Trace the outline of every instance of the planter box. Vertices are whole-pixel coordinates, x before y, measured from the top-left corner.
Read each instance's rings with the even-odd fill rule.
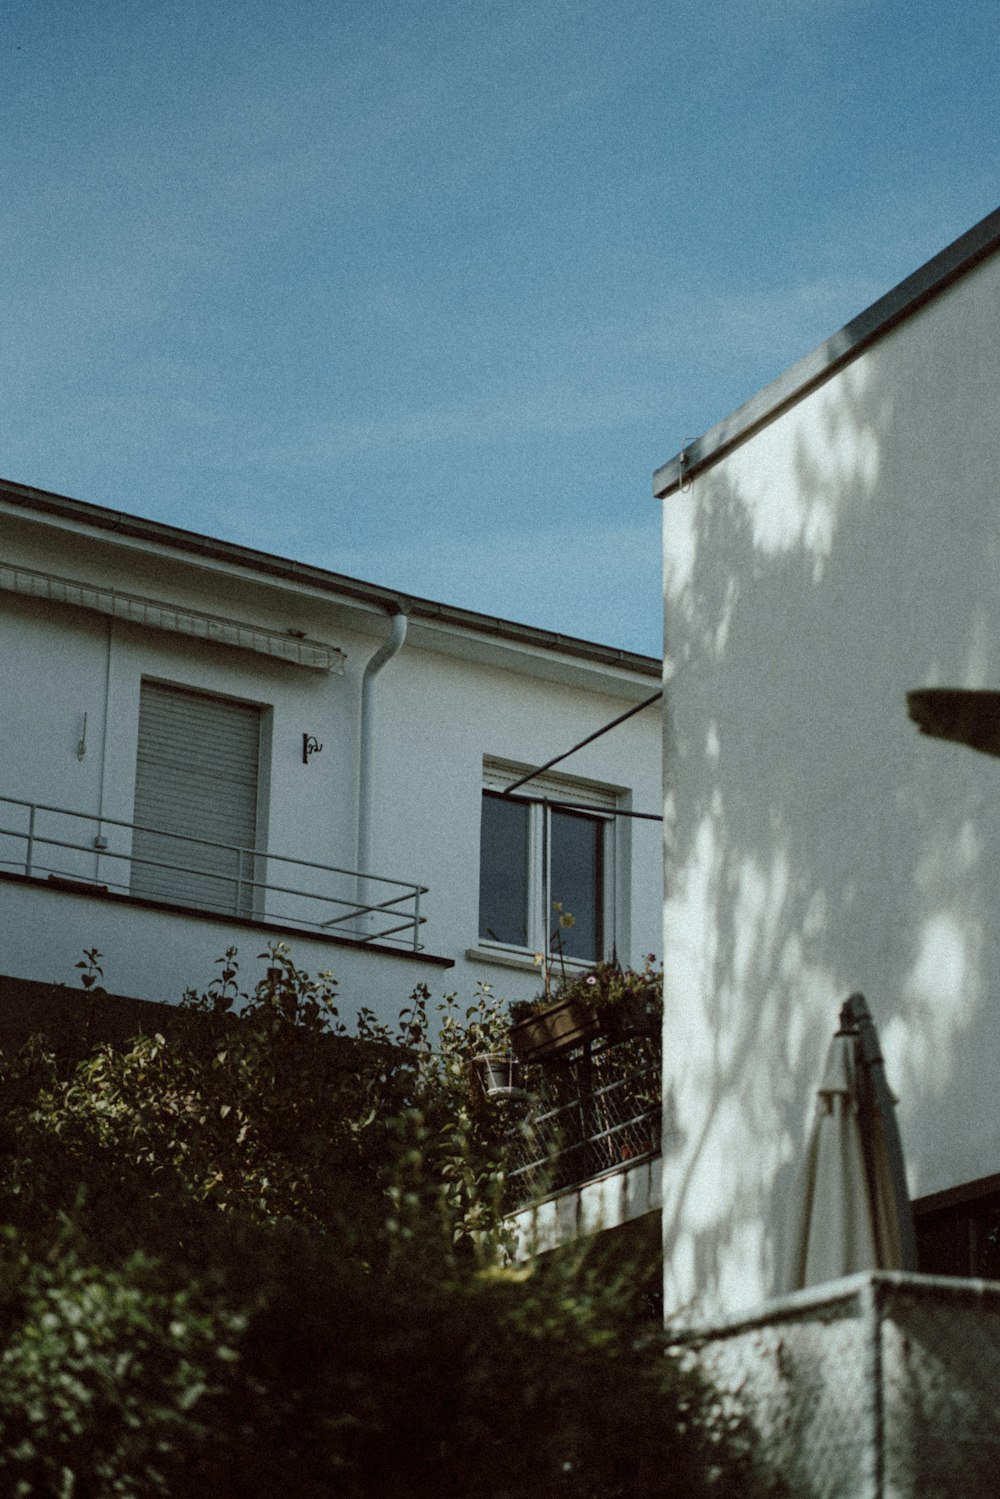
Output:
[[[511,1029],[510,1040],[513,1051],[521,1061],[539,1061],[581,1044],[597,1033],[598,1028],[596,1016],[590,1006],[577,999],[557,1000],[532,1016],[515,1024]]]
[[[640,998],[634,995],[627,995],[618,1003],[606,1007],[601,1013],[600,1020],[601,1028],[610,1040],[621,1041],[638,1037],[654,1037],[659,1034],[661,1022]]]

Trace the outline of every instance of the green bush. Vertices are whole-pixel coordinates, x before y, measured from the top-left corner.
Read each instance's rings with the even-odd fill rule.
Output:
[[[190,996],[162,1032],[84,1055],[34,1043],[6,1064],[0,1092],[0,1214],[7,1223],[0,1246],[0,1493],[27,1499],[190,1499],[214,1492],[233,1499],[449,1496],[665,1499],[757,1494],[747,1436],[695,1377],[668,1358],[642,1298],[649,1274],[618,1270],[586,1245],[527,1266],[504,1261],[502,1126],[474,1080],[473,1056],[501,1045],[507,1019],[486,990],[464,1014],[448,999],[433,1016],[421,989],[393,1034],[366,1015],[350,1038],[337,1018],[333,982],[309,979],[278,949],[252,994],[242,995],[232,952],[205,994]]]
[[[230,1365],[239,1358],[233,1346],[245,1329],[245,1317],[205,1294],[197,1284],[168,1288],[157,1263],[135,1253],[117,1271],[90,1265],[73,1249],[71,1232],[43,1258],[33,1258],[8,1229],[0,1262],[3,1289],[0,1313],[4,1350],[0,1358],[0,1467],[2,1492],[13,1495],[175,1495],[179,1477],[205,1472],[211,1466],[215,1424],[208,1418],[210,1401],[231,1382]]]
[[[656,1338],[639,1333],[627,1288],[599,1282],[583,1257],[528,1269],[483,1269],[456,1276],[424,1253],[377,1272],[341,1255],[340,1246],[297,1229],[243,1231],[215,1240],[216,1266],[201,1282],[173,1285],[171,1267],[136,1255],[118,1270],[88,1266],[68,1244],[39,1261],[8,1238],[2,1262],[4,1354],[0,1358],[0,1491],[22,1496],[199,1496],[209,1492],[265,1499],[285,1490],[300,1499],[483,1495],[487,1499],[539,1495],[675,1499],[755,1493],[749,1443],[695,1378],[661,1355]]]

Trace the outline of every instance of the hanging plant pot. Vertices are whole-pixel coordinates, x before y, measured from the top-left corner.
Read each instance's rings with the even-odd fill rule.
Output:
[[[598,1027],[597,1018],[591,1007],[583,1001],[575,998],[554,1001],[511,1027],[510,1040],[513,1051],[522,1062],[539,1061],[581,1044],[597,1033]]]
[[[511,1054],[486,1054],[477,1056],[474,1060],[480,1082],[487,1098],[494,1099],[517,1099],[529,1096],[520,1085],[520,1062]]]

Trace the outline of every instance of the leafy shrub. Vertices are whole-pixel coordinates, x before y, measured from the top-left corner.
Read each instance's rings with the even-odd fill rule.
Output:
[[[664,1357],[651,1334],[640,1336],[630,1289],[598,1278],[584,1256],[562,1257],[538,1268],[482,1268],[460,1276],[424,1251],[377,1271],[343,1255],[341,1245],[294,1229],[241,1231],[230,1218],[210,1276],[178,1286],[171,1266],[136,1255],[118,1270],[89,1266],[70,1244],[39,1260],[8,1239],[2,1260],[4,1353],[0,1358],[0,1491],[23,1495],[191,1499],[213,1491],[240,1499],[267,1499],[284,1490],[301,1499],[483,1495],[485,1499],[525,1496],[684,1499],[757,1494],[747,1433],[724,1413],[695,1376]]]
[[[0,1473],[6,1477],[2,1492],[19,1495],[169,1495],[184,1469],[190,1477],[210,1465],[215,1432],[207,1405],[225,1388],[246,1318],[207,1295],[198,1284],[168,1287],[156,1262],[136,1252],[117,1271],[93,1266],[80,1257],[66,1231],[48,1255],[34,1259],[8,1228],[0,1258],[4,1289],[0,1312],[4,1349],[0,1357]]]
[[[420,989],[392,1034],[367,1014],[349,1038],[336,1013],[333,981],[309,978],[278,948],[251,994],[242,993],[232,952],[205,994],[190,996],[162,1031],[117,1048],[101,1044],[82,1059],[35,1043],[6,1064],[0,1092],[0,1211],[9,1224],[0,1241],[0,1491],[25,1499],[194,1499],[208,1493],[255,1499],[286,1491],[301,1499],[410,1499],[414,1495],[604,1499],[757,1494],[748,1437],[694,1375],[667,1358],[639,1291],[649,1275],[614,1271],[585,1245],[530,1266],[505,1264],[501,1202],[503,1155],[496,1115],[473,1080],[472,1058],[502,1045],[507,1019],[485,989],[465,1013],[449,998],[434,1011]]]

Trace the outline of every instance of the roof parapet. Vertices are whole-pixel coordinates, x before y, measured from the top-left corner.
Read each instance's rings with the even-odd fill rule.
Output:
[[[653,478],[654,498],[666,498],[699,472],[721,458],[862,353],[864,349],[1000,249],[1000,209],[996,209],[935,256],[708,431],[655,471]]]

